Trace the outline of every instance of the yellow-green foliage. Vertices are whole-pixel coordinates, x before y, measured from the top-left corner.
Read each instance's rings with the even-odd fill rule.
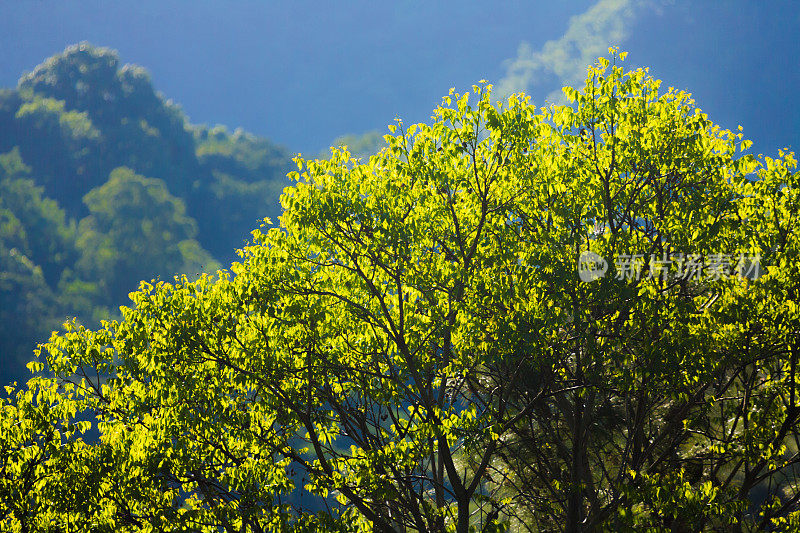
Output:
[[[796,366],[798,351],[798,173],[791,153],[773,160],[741,154],[749,143],[713,124],[686,93],[662,88],[644,70],[624,71],[618,64],[624,56],[613,50],[589,69],[585,88],[564,90],[572,104],[538,109],[521,93],[496,103],[484,81],[463,95],[450,91],[429,124],[391,126],[384,150],[360,162],[337,149],[328,160],[297,160],[296,184],[283,192],[280,227],[256,232],[229,272],[171,283],[142,284],[120,318],[93,332],[71,324],[41,350],[55,381],[36,380],[4,407],[4,488],[1,518],[6,529],[48,530],[74,519],[106,531],[398,531],[497,531],[526,524],[531,530],[705,530],[795,523],[798,408]],[[697,277],[679,276],[677,254],[697,254],[707,264],[719,253],[761,258],[762,276],[707,272]],[[74,417],[75,408],[96,422],[97,442],[48,429]],[[606,276],[582,282],[575,269],[586,250],[608,260]],[[626,278],[614,258],[643,254],[640,275]],[[25,446],[38,446],[32,485],[16,489],[30,454]],[[675,258],[662,276],[650,258]],[[66,490],[83,474],[79,500]],[[37,390],[49,390],[45,404],[30,397]],[[64,438],[74,453],[56,453]],[[57,412],[38,414],[48,401]]]

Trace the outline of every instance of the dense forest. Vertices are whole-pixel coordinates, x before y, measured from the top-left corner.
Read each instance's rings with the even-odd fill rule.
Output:
[[[180,108],[155,90],[147,72],[139,66],[121,64],[117,52],[81,42],[52,57],[21,78],[16,89],[0,89],[0,371],[0,380],[27,379],[26,362],[32,358],[33,348],[71,316],[90,326],[116,314],[140,280],[169,279],[179,272],[192,276],[227,265],[265,217],[277,217],[279,192],[288,184],[286,174],[292,164],[288,150],[267,140],[239,130],[191,124]]]

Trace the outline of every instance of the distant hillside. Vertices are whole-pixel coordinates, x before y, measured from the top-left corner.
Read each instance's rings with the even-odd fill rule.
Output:
[[[141,279],[170,279],[176,273],[193,274],[227,264],[264,217],[276,218],[279,213],[278,199],[291,164],[289,151],[264,139],[242,132],[189,124],[180,108],[155,91],[144,68],[121,64],[115,51],[82,43],[52,57],[21,78],[16,88],[0,90],[0,366],[0,381],[28,378],[23,363],[31,358],[35,342],[41,342],[69,315],[90,323],[111,315]]]

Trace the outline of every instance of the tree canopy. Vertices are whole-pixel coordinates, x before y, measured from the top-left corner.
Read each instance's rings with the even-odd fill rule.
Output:
[[[361,162],[336,149],[328,160],[297,160],[296,184],[283,192],[280,227],[258,230],[231,269],[190,281],[143,283],[120,318],[92,331],[72,322],[52,337],[30,368],[51,373],[33,379],[2,406],[0,516],[6,530],[187,531],[472,531],[707,530],[798,528],[800,513],[796,470],[800,454],[798,384],[798,174],[793,154],[759,158],[745,153],[750,143],[712,123],[687,93],[663,88],[643,70],[624,71],[614,50],[590,68],[583,89],[565,88],[568,105],[537,108],[521,93],[496,103],[486,82],[445,97],[431,124],[393,125],[381,152]],[[85,433],[92,418],[100,437]]]
[[[30,177],[30,169],[21,160],[17,149],[6,154],[0,154],[0,340],[0,361],[14,370],[0,373],[24,377],[20,371],[32,355],[31,339],[45,340],[64,318],[55,287],[64,268],[76,260],[78,255],[75,245],[75,228],[67,223],[65,214],[54,201],[42,196],[42,187],[36,185]]]
[[[176,272],[198,271],[207,268],[211,271],[215,270],[215,261],[194,239],[197,233],[196,222],[186,215],[184,202],[170,194],[162,180],[145,178],[124,167],[119,167],[112,172],[107,183],[87,193],[83,200],[91,214],[81,221],[79,228],[80,237],[78,243],[84,255],[77,264],[92,279],[104,281],[103,290],[110,292],[111,301],[119,301],[131,290],[127,285],[131,279],[146,279],[158,275],[169,279]]]

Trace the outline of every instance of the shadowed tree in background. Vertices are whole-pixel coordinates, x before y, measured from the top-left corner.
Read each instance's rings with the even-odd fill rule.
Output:
[[[194,240],[197,230],[194,220],[186,215],[183,201],[170,195],[163,181],[138,175],[128,168],[122,167],[114,170],[104,185],[87,193],[84,200],[90,214],[80,222],[78,246],[84,254],[76,264],[86,279],[103,280],[102,289],[107,292],[107,302],[121,301],[131,288],[127,284],[133,279],[143,279],[162,274],[166,279],[176,272],[196,272],[205,268],[213,270],[216,264],[212,257]]]
[[[8,367],[0,370],[0,374],[17,379],[29,376],[23,365],[31,358],[33,346],[32,339],[44,340],[63,320],[65,307],[57,295],[62,271],[77,259],[78,252],[75,246],[75,226],[67,222],[65,214],[54,201],[42,197],[42,187],[36,185],[30,177],[30,169],[22,162],[17,149],[0,156],[0,337],[3,341],[0,347],[0,358]]]
[[[139,66],[121,64],[116,51],[79,43],[54,56],[21,77],[17,90],[0,89],[0,154],[11,154],[25,170],[23,180],[3,177],[0,205],[4,222],[0,235],[3,269],[7,275],[0,280],[3,324],[0,328],[0,383],[27,374],[24,366],[37,342],[44,341],[65,316],[78,316],[84,324],[96,326],[124,301],[140,280],[162,276],[170,280],[175,273],[193,274],[216,267],[209,254],[228,264],[262,218],[277,215],[277,200],[291,162],[286,150],[262,138],[237,131],[191,125],[179,107],[154,90],[147,72]],[[118,219],[113,206],[105,205],[103,214],[91,212],[83,200],[88,193],[96,210],[103,201],[99,197],[113,192],[107,181],[120,166],[161,184],[158,193],[170,196],[164,206],[171,215],[176,204],[184,206],[179,218],[191,228],[189,239],[179,227],[176,233],[171,216],[154,216],[149,223],[140,213],[131,215],[130,204]]]

